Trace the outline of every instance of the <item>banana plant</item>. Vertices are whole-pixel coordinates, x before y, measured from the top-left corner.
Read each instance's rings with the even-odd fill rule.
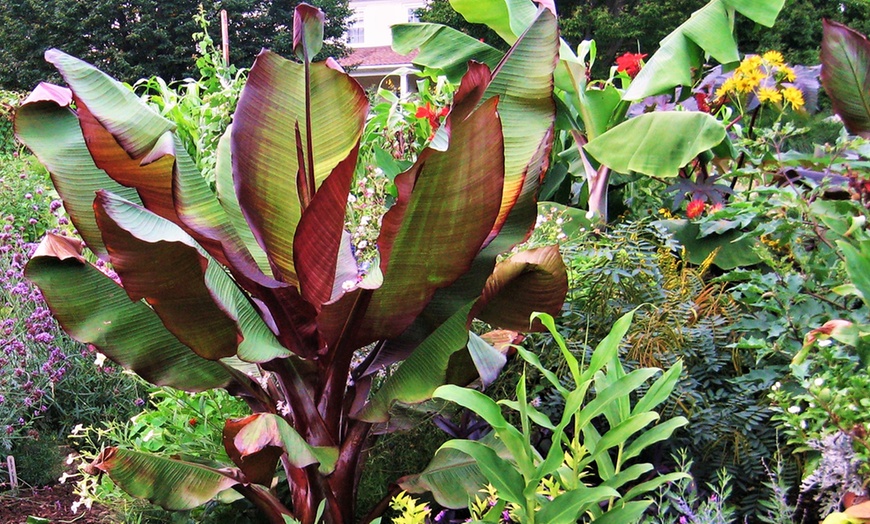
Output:
[[[193,392],[219,387],[246,400],[251,416],[226,422],[222,440],[233,464],[204,464],[175,457],[158,457],[116,447],[105,449],[88,468],[107,473],[123,490],[172,510],[189,510],[232,488],[253,502],[273,523],[317,521],[340,523],[352,522],[363,449],[374,435],[388,430],[396,405],[422,402],[444,383],[469,384],[488,360],[486,345],[468,338],[473,317],[512,331],[544,328],[527,320],[534,309],[558,313],[568,287],[565,269],[556,246],[521,252],[498,262],[500,256],[529,235],[536,218],[536,193],[552,146],[555,106],[552,93],[559,41],[554,14],[542,8],[495,69],[472,61],[438,136],[409,169],[396,177],[397,201],[384,216],[378,242],[380,262],[363,275],[355,259],[343,223],[368,106],[363,89],[332,60],[312,62],[322,43],[323,13],[304,4],[295,9],[293,62],[265,50],[258,56],[241,95],[231,127],[218,146],[216,192],[212,192],[174,133],[175,125],[145,105],[126,87],[88,64],[54,49],[45,53],[69,87],[40,84],[21,107],[14,122],[17,135],[45,165],[81,238],[47,235],[27,266],[27,274],[40,288],[59,323],[75,339],[96,346],[105,356],[153,383]],[[276,476],[289,484],[289,496],[281,498],[273,487]],[[101,267],[112,267],[118,276],[102,273]]]

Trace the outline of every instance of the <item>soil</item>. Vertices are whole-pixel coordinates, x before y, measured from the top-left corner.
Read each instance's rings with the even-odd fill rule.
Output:
[[[71,510],[71,504],[79,498],[73,492],[73,483],[66,483],[37,488],[21,489],[16,496],[10,491],[0,493],[0,524],[25,524],[29,516],[39,517],[50,520],[54,524],[68,523],[85,524],[105,524],[118,522],[113,512],[106,508],[94,504],[90,510],[81,506],[75,514]]]

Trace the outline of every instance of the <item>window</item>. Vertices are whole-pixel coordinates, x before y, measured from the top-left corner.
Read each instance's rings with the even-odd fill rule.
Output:
[[[362,13],[356,13],[348,29],[347,36],[347,40],[349,44],[363,44],[365,40],[363,17]]]

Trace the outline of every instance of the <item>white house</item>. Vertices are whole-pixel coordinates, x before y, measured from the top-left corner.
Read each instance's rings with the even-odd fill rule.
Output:
[[[374,87],[383,81],[398,89],[403,95],[413,88],[409,83],[412,54],[405,57],[394,52],[391,47],[391,25],[418,21],[415,12],[425,6],[425,0],[350,0],[349,5],[355,14],[347,34],[348,44],[353,50],[352,54],[340,60],[342,65],[351,69],[350,75],[354,77],[366,88]]]

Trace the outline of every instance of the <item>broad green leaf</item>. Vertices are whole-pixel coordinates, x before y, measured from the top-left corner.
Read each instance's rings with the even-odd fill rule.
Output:
[[[437,388],[445,383],[448,363],[452,354],[464,348],[468,342],[468,333],[465,322],[472,304],[468,304],[426,338],[404,362],[391,374],[358,416],[359,419],[371,422],[384,422],[388,420],[390,407],[394,402],[417,403],[430,398]]]
[[[583,379],[590,379],[592,375],[601,369],[615,358],[618,358],[618,350],[620,345],[632,322],[634,311],[632,311],[619,318],[613,326],[608,334],[596,347],[590,359],[589,365],[583,373]]]
[[[741,14],[759,24],[769,27],[773,26],[779,13],[785,4],[785,0],[727,0],[727,3],[733,7]]]
[[[508,43],[512,45],[523,31],[530,25],[537,9],[530,0],[450,0],[451,6],[469,22],[487,25]]]
[[[624,500],[628,501],[640,496],[653,492],[660,486],[670,482],[674,482],[681,479],[692,478],[687,473],[681,472],[668,473],[670,474],[661,475],[651,480],[639,484],[635,486],[624,495]]]
[[[166,329],[155,312],[143,302],[130,300],[125,290],[78,255],[74,240],[49,234],[26,267],[26,276],[39,286],[52,312],[66,332],[78,341],[94,345],[109,358],[125,368],[135,372],[153,384],[169,386],[188,391],[201,391],[214,388],[229,387],[235,382],[236,373],[220,362],[209,361],[200,357],[179,341]]]
[[[442,445],[441,449],[454,449],[472,457],[486,479],[498,490],[500,498],[519,505],[525,508],[525,499],[523,495],[525,484],[523,478],[517,471],[512,463],[500,457],[496,451],[479,441],[459,440],[451,440]]]
[[[586,144],[583,148],[601,163],[620,173],[636,172],[657,177],[673,177],[679,175],[679,169],[689,163],[699,154],[719,144],[725,137],[725,129],[721,122],[707,113],[697,112],[656,112],[642,115],[624,122]]]
[[[639,455],[645,449],[651,445],[669,439],[675,430],[688,424],[688,420],[684,417],[676,417],[662,422],[646,431],[627,446],[623,453],[623,460],[627,461]]]
[[[864,250],[860,251],[851,244],[841,239],[837,244],[844,256],[846,261],[846,270],[852,282],[858,290],[865,303],[870,302],[870,258]]]
[[[613,402],[618,401],[622,398],[628,398],[629,394],[642,385],[650,378],[659,372],[659,369],[649,368],[641,368],[633,371],[615,382],[604,390],[598,390],[594,399],[585,406],[583,408],[577,416],[578,423],[581,427],[586,425],[594,418],[600,414]]]
[[[333,447],[318,447],[309,445],[302,436],[281,417],[275,414],[261,413],[241,419],[226,422],[228,427],[233,426],[239,428],[232,440],[232,446],[239,454],[243,461],[246,456],[257,453],[268,447],[275,447],[283,449],[287,454],[289,462],[297,468],[303,468],[312,464],[319,464],[320,473],[328,474],[332,472],[338,457],[338,449]]]
[[[746,237],[739,231],[730,231],[721,235],[711,235],[699,239],[700,229],[694,221],[684,220],[664,220],[656,222],[667,228],[686,249],[689,261],[695,264],[702,264],[710,254],[716,251],[713,264],[722,269],[726,270],[758,264],[761,260],[753,247],[758,243],[758,238]]]
[[[455,29],[438,24],[424,23],[395,24],[391,27],[392,35],[392,48],[398,53],[405,55],[416,49],[420,50],[419,54],[413,59],[413,63],[435,71],[448,77],[451,81],[458,82],[466,72],[469,60],[483,63],[494,69],[503,56],[502,52],[482,42]]]
[[[568,491],[547,502],[543,503],[540,510],[535,517],[536,521],[545,522],[549,524],[574,524],[590,506],[595,505],[610,498],[619,497],[619,493],[612,488],[601,486],[591,488],[583,486],[578,489]]]
[[[654,412],[644,412],[632,416],[622,421],[617,425],[609,429],[596,444],[594,448],[590,448],[590,454],[594,456],[604,452],[616,446],[627,443],[631,437],[653,422],[659,419],[659,415]]]
[[[654,409],[669,397],[680,378],[683,368],[683,361],[679,360],[673,366],[653,383],[644,395],[635,405],[632,410],[632,414],[637,414]]]
[[[493,429],[498,437],[504,444],[515,460],[519,463],[521,468],[528,469],[532,464],[532,460],[525,446],[524,439],[521,433],[505,419],[498,404],[493,400],[482,393],[475,390],[449,385],[444,385],[435,390],[432,397],[448,400],[474,412],[488,423]]]
[[[424,471],[419,474],[402,477],[397,483],[403,489],[411,493],[431,492],[437,502],[444,507],[455,509],[466,508],[469,497],[478,492],[487,482],[474,458],[454,448],[441,447],[436,453]],[[494,432],[490,432],[479,441],[485,445],[493,449],[498,455],[507,460],[510,456],[502,442],[496,438]]]
[[[103,450],[91,466],[107,473],[116,484],[133,497],[146,499],[168,510],[188,510],[206,503],[219,493],[236,485],[240,481],[229,474],[206,466],[113,447]]]
[[[534,312],[543,312],[553,315],[559,315],[568,287],[567,270],[563,262],[558,246],[546,246],[519,252],[497,264],[484,289],[483,294],[475,309],[479,309],[475,316],[494,326],[521,331],[535,330],[540,331],[545,328],[538,323],[530,323],[530,315]]]
[[[64,207],[76,229],[92,251],[103,258],[107,256],[92,208],[95,190],[106,189],[134,202],[141,203],[135,189],[122,186],[110,178],[96,166],[89,152],[76,115],[69,107],[72,93],[67,89],[42,83],[38,86],[17,111],[15,122],[16,135],[37,157],[50,173],[53,184],[64,203]]]
[[[821,80],[826,92],[830,96],[834,112],[841,117],[845,126],[851,133],[870,139],[870,43],[866,36],[838,22],[823,20],[823,38],[821,48],[821,59],[822,65]]]
[[[298,282],[294,265],[293,245],[294,233],[311,195],[305,198],[308,190],[317,188],[341,161],[346,159],[359,141],[367,112],[368,103],[362,88],[346,74],[331,68],[325,63],[297,64],[265,50],[257,58],[241,95],[234,118],[232,141],[233,176],[240,207],[256,238],[268,255],[281,280],[290,283]]]
[[[652,465],[648,463],[644,463],[640,464],[635,464],[623,469],[618,473],[612,476],[605,482],[602,485],[617,489],[630,482],[632,482],[643,475],[654,469]],[[627,461],[623,460],[623,464]]]

